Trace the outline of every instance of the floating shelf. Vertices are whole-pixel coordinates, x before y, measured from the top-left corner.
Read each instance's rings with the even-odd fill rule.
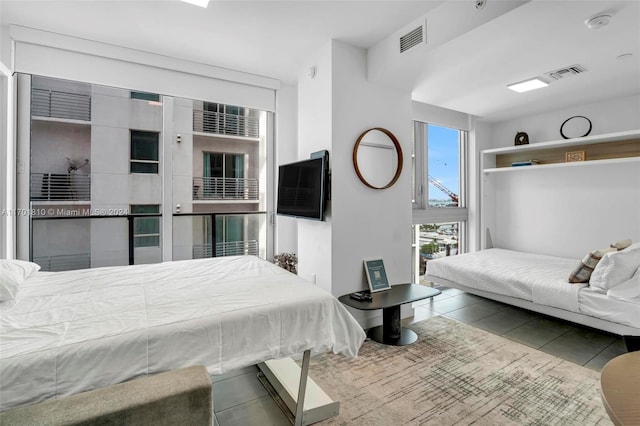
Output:
[[[541,164],[528,166],[508,167],[503,167],[489,168],[482,170],[486,174],[503,173],[512,172],[510,173],[537,170],[542,170],[555,168],[578,167],[584,167],[607,164],[640,162],[640,157],[628,157],[624,158],[617,158],[597,160],[562,163]]]
[[[621,132],[564,140],[537,143],[503,148],[490,149],[482,151],[483,169],[484,173],[493,173],[497,171],[511,171],[523,169],[544,169],[552,166],[554,167],[581,166],[603,164],[614,162],[638,161],[640,157],[640,130],[633,130]],[[581,151],[587,157],[585,161],[566,162],[565,154],[572,151]],[[536,160],[539,164],[527,166],[512,167],[512,163],[525,161]]]

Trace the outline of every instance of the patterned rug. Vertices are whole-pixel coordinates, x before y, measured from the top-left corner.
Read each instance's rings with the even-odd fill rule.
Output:
[[[326,425],[507,425],[515,424],[538,425],[612,425],[602,405],[599,390],[599,373],[534,349],[447,318],[437,317],[411,325],[419,336],[417,343],[402,347],[385,346],[369,340],[365,341],[356,359],[326,353],[311,359],[310,375],[331,398],[340,401],[340,415],[320,423]]]

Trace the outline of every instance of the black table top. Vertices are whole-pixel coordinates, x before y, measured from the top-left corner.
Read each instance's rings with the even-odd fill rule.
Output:
[[[372,293],[372,301],[360,301],[350,298],[350,293],[339,297],[338,300],[348,306],[362,310],[371,310],[388,308],[428,298],[441,294],[440,290],[416,284],[399,284],[391,286],[391,289]]]

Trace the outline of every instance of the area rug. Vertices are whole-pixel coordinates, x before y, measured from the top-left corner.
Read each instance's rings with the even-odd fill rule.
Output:
[[[504,338],[447,318],[436,317],[409,326],[419,335],[419,340],[412,345],[401,347],[386,346],[370,340],[365,341],[356,359],[332,354],[324,354],[311,358],[310,375],[332,399],[340,401],[340,414],[321,423],[325,425],[505,425],[611,425],[610,421],[602,405],[599,390],[599,373]]]

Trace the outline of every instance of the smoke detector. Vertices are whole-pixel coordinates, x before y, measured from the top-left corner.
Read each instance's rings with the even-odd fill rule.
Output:
[[[609,24],[611,18],[611,14],[606,14],[602,13],[604,14],[599,14],[585,20],[585,24],[588,29],[592,30],[601,28]]]

